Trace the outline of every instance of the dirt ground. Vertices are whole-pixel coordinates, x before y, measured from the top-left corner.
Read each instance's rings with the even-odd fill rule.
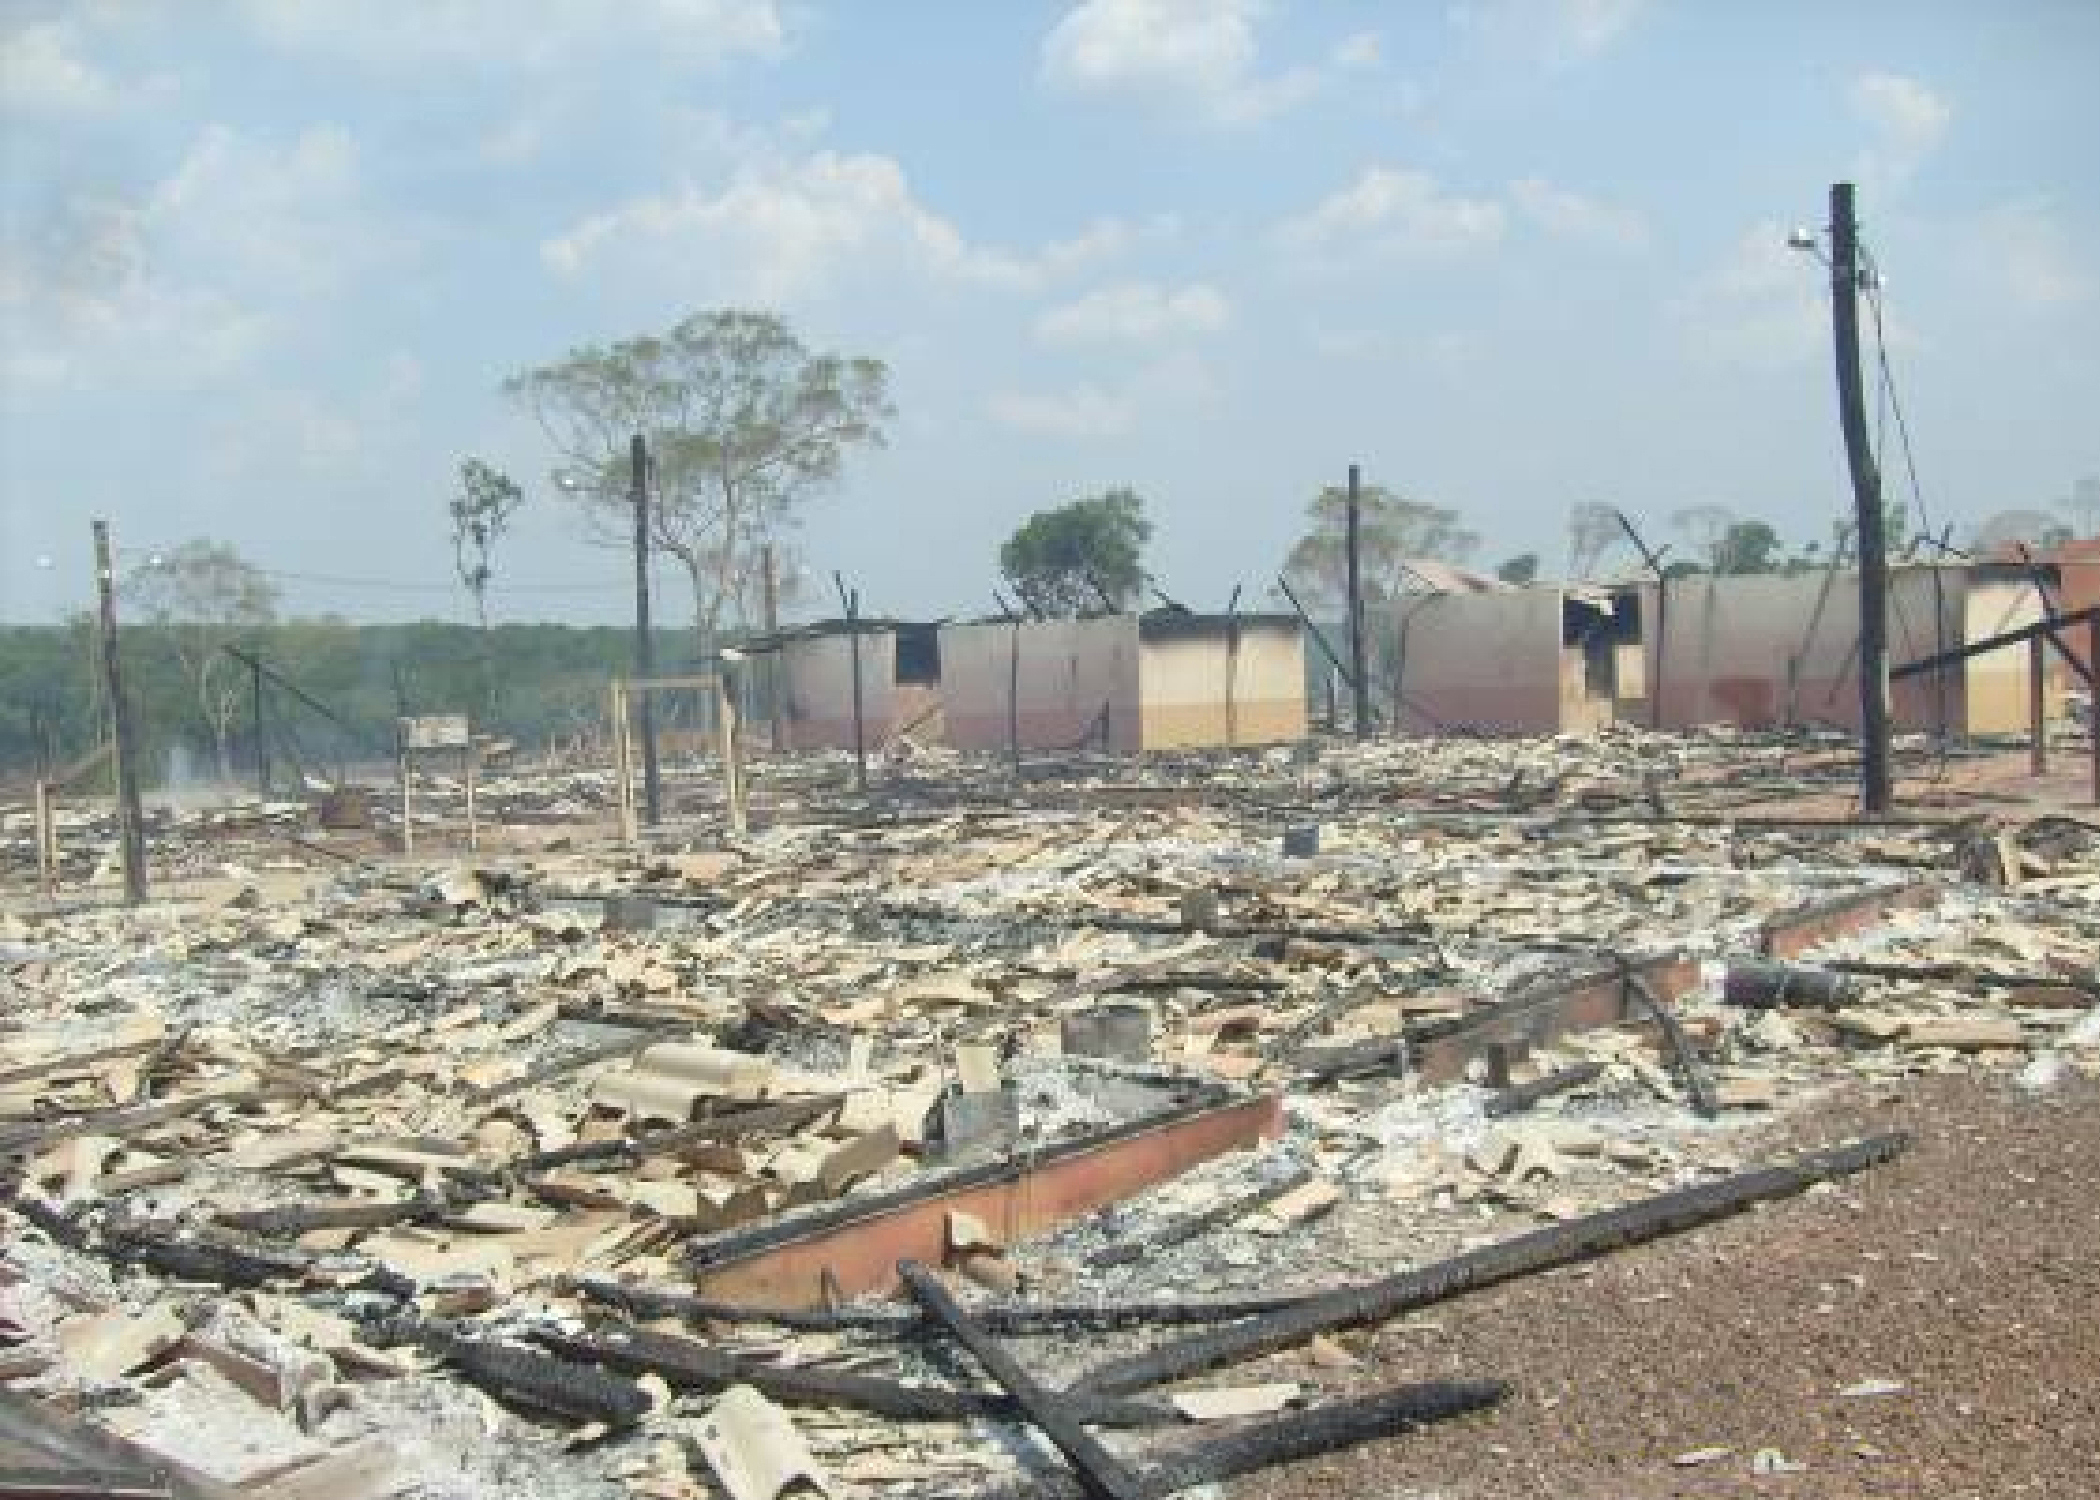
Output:
[[[1773,1151],[1898,1128],[1915,1138],[1906,1156],[1865,1176],[1675,1239],[1463,1299],[1352,1340],[1365,1386],[1403,1379],[1503,1376],[1517,1391],[1500,1411],[1240,1481],[1235,1500],[1322,1496],[1561,1497],[1565,1500],[1658,1500],[1662,1497],[2088,1497],[2100,1492],[2100,1084],[2074,1079],[2042,1098],[2022,1094],[2000,1076],[1943,1078],[1860,1092],[1774,1138]],[[1901,1382],[1894,1393],[1843,1395],[1865,1382]],[[1712,1448],[1728,1450],[1693,1464],[1678,1460]]]

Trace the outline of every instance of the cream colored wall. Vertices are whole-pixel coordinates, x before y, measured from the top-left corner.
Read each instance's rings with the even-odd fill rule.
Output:
[[[1964,662],[1967,733],[1975,734],[2025,734],[2029,728],[2029,647],[2023,643],[1979,655]],[[1973,642],[2038,622],[2045,616],[2035,587],[2027,581],[1995,580],[1971,582],[1965,599],[1965,640]],[[2060,716],[2064,686],[2062,664],[2052,651],[2047,653],[2044,682],[2045,706],[2051,717]]]
[[[1221,622],[1213,632],[1144,641],[1139,649],[1143,749],[1269,744],[1302,738],[1306,732],[1305,678],[1302,643],[1298,629],[1266,625],[1242,627],[1237,652],[1228,651],[1226,629]]]

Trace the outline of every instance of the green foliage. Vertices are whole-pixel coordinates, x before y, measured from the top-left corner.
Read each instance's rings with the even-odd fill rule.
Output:
[[[1457,511],[1396,495],[1383,486],[1366,486],[1360,493],[1361,580],[1367,604],[1390,602],[1408,589],[1405,562],[1412,557],[1463,563],[1478,546],[1479,536],[1465,527]],[[1344,606],[1347,592],[1347,490],[1331,486],[1322,490],[1308,506],[1309,530],[1293,547],[1284,565],[1285,577],[1308,609]]]
[[[1125,486],[1035,513],[1002,545],[999,557],[1002,572],[1032,613],[1042,616],[1074,616],[1132,607],[1147,579],[1141,560],[1143,547],[1153,533],[1140,496]]]
[[[883,443],[883,424],[895,414],[887,395],[888,371],[880,360],[809,351],[779,315],[722,309],[690,315],[666,333],[576,349],[562,360],[511,376],[502,389],[533,412],[567,469],[557,479],[605,537],[622,540],[630,529],[629,448],[633,434],[647,437],[656,466],[648,518],[653,543],[681,563],[693,589],[694,619],[705,649],[727,613],[749,622],[761,576],[760,551],[792,529],[804,504],[840,473],[847,450]]]
[[[1527,585],[1535,581],[1539,575],[1540,559],[1536,552],[1526,552],[1507,559],[1496,569],[1496,575],[1501,581],[1516,585]]]
[[[449,501],[456,571],[474,601],[477,619],[484,631],[488,626],[486,594],[493,577],[492,551],[525,499],[522,490],[508,475],[472,455],[460,465],[460,492]]]
[[[1773,527],[1761,520],[1731,522],[1712,546],[1712,571],[1718,575],[1742,575],[1767,574],[1780,571],[1784,550],[1782,542]]]
[[[471,711],[478,702],[485,654],[505,688],[500,705],[476,727],[516,740],[527,751],[601,729],[609,677],[632,670],[633,636],[629,628],[499,624],[488,629],[440,622],[355,626],[336,620],[305,620],[256,627],[244,634],[244,646],[349,723],[345,731],[274,685],[265,688],[273,763],[285,767],[295,759],[317,774],[340,763],[383,763],[391,754],[396,714]],[[77,757],[103,737],[92,630],[84,617],[69,627],[0,627],[0,770],[19,772]],[[197,714],[191,682],[165,628],[129,624],[120,632],[127,692],[133,702],[149,784],[157,781],[178,750],[196,760],[214,752],[213,736]],[[229,681],[238,688],[230,738],[236,772],[253,763],[247,671],[228,658]],[[657,634],[658,661],[666,673],[689,668],[691,637],[668,631]]]

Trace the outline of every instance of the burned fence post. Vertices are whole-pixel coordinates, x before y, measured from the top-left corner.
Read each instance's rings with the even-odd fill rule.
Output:
[[[850,649],[850,671],[856,791],[864,797],[868,790],[864,724],[864,710],[859,611],[860,596],[857,589],[849,592],[841,574],[835,570],[833,576],[846,622]]]
[[[635,645],[635,676],[644,682],[653,676],[653,644],[650,612],[649,561],[649,506],[648,483],[649,456],[646,437],[636,432],[630,442],[631,496],[633,501],[636,604]],[[660,823],[662,814],[661,780],[652,701],[645,690],[633,705],[641,744],[644,785],[644,816],[650,827]]]
[[[96,518],[92,523],[101,638],[101,670],[112,726],[115,789],[123,863],[126,904],[139,905],[147,898],[145,832],[139,787],[131,705],[123,687],[115,599],[115,578],[107,520]]]
[[[2030,737],[2030,773],[2037,776],[2044,774],[2046,767],[2045,649],[2042,636],[2036,635],[2028,639],[2028,702]]]
[[[920,1306],[962,1344],[1066,1458],[1088,1494],[1106,1500],[1143,1500],[1150,1492],[1138,1473],[1109,1451],[1082,1426],[1060,1395],[1037,1383],[999,1343],[974,1322],[932,1272],[919,1262],[899,1261],[897,1273]]]
[[[1367,675],[1361,569],[1361,499],[1360,466],[1352,462],[1347,474],[1346,559],[1354,737],[1360,741],[1370,734],[1371,705]]]

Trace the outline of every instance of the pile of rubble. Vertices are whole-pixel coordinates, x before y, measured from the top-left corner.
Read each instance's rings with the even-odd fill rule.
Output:
[[[1680,1229],[1884,1160],[1900,1141],[1864,1141],[1774,1162],[1760,1123],[1859,1084],[1993,1068],[2035,1091],[2100,1065],[2100,843],[2079,818],[1876,825],[1759,812],[1752,799],[1821,785],[1828,746],[1629,734],[1522,747],[1466,742],[1113,766],[1087,763],[1017,791],[997,767],[915,758],[909,803],[836,808],[807,766],[775,780],[763,832],[729,846],[707,819],[649,852],[613,849],[586,824],[460,865],[302,855],[282,838],[158,851],[209,876],[143,910],[17,902],[0,920],[0,1133],[10,1229],[0,1263],[0,1461],[29,1410],[77,1466],[177,1471],[168,1493],[333,1496],[605,1495],[952,1495],[1076,1474],[1089,1493],[1158,1494],[1494,1403],[1497,1372],[1461,1370],[1365,1395],[1345,1333],[1472,1288]]]

